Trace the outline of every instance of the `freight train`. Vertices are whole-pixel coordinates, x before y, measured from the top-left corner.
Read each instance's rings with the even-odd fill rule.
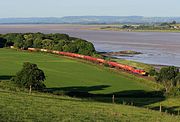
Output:
[[[147,75],[147,72],[141,69],[138,69],[134,67],[126,65],[111,61],[109,61],[99,58],[97,58],[90,56],[83,55],[74,53],[66,52],[57,51],[53,50],[44,49],[32,48],[28,48],[29,51],[38,51],[51,53],[65,56],[76,58],[82,59],[96,63],[107,65],[113,68],[121,69],[132,73],[137,74],[144,76]]]

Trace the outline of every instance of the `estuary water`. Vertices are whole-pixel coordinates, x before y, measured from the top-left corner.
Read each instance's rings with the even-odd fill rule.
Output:
[[[146,63],[150,64],[167,65],[169,65],[180,66],[180,33],[158,32],[127,32],[109,31],[93,30],[91,29],[96,28],[100,26],[78,25],[65,25],[51,24],[47,25],[39,24],[30,25],[32,24],[17,25],[13,24],[15,25],[0,25],[0,32],[1,34],[13,32],[19,33],[18,32],[24,33],[25,32],[32,32],[53,33],[65,33],[70,35],[71,36],[82,38],[87,40],[93,43],[94,44],[97,51],[103,51],[107,52],[114,51],[131,50],[139,52],[142,52],[143,54],[138,55],[131,57],[117,57]]]

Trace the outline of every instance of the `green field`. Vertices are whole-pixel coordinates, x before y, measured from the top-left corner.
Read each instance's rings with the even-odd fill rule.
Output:
[[[0,80],[5,79],[3,80],[8,80],[8,78],[15,75],[17,71],[19,71],[22,67],[23,62],[28,62],[35,63],[44,71],[46,75],[46,79],[45,83],[48,88],[52,88],[60,90],[70,90],[85,91],[91,93],[95,93],[108,94],[116,92],[133,91],[143,90],[144,91],[152,91],[153,89],[147,84],[138,81],[138,79],[134,78],[127,78],[130,77],[126,74],[122,73],[117,73],[112,71],[107,68],[100,67],[96,65],[84,63],[80,61],[71,59],[56,55],[44,53],[33,53],[25,51],[19,51],[8,49],[0,49],[0,76],[2,77]]]
[[[180,119],[180,117],[176,116],[172,116],[165,113],[160,113],[160,112],[138,107],[124,105],[112,104],[103,103],[82,99],[73,98],[60,96],[56,96],[47,94],[37,93],[33,93],[30,95],[26,93],[22,92],[15,92],[3,90],[0,89],[0,98],[1,96],[0,105],[0,122],[19,122],[24,121],[29,122],[33,121],[44,122],[61,122],[59,121],[68,122],[73,122],[86,121],[90,122],[99,121],[97,122],[103,121],[112,122],[116,121],[129,122],[145,122],[143,121],[150,122],[178,122]]]
[[[0,103],[0,121],[32,121],[36,120],[41,121],[75,121],[73,120],[80,121],[120,121],[118,120],[127,121],[173,121],[177,121],[180,119],[176,116],[173,117],[167,114],[154,111],[144,108],[148,108],[156,110],[159,110],[159,104],[161,103],[163,107],[162,111],[172,113],[178,116],[180,109],[179,98],[171,98],[167,99],[160,97],[149,97],[145,95],[144,97],[140,96],[145,93],[153,93],[157,90],[156,87],[161,88],[159,85],[151,81],[140,78],[122,71],[118,71],[84,61],[83,60],[73,59],[62,56],[52,54],[36,52],[20,51],[9,49],[0,49],[0,94],[1,98]],[[46,86],[56,94],[60,94],[68,91],[81,91],[81,92],[94,94],[97,96],[90,98],[87,97],[83,99],[72,98],[65,96],[58,96],[50,94],[34,93],[32,95],[28,95],[26,90],[23,92],[16,92],[21,90],[15,86],[10,82],[7,81],[19,71],[22,67],[23,62],[28,62],[35,63],[46,73],[46,80],[45,82]],[[134,97],[117,97],[118,94],[130,94]],[[115,104],[108,104],[112,102],[112,94],[115,94]],[[103,96],[99,97],[98,95],[111,95],[109,96]],[[131,107],[135,105],[139,107]],[[142,106],[143,108],[137,108]],[[132,106],[125,106],[130,105]]]

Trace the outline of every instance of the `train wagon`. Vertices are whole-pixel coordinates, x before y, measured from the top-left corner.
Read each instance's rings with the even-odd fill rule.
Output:
[[[48,50],[46,49],[40,49],[40,51],[44,52],[48,52]]]
[[[100,63],[101,63],[105,64],[106,62],[106,60],[98,58],[97,57],[97,61]]]
[[[28,48],[29,51],[37,51],[37,49],[35,48]]]
[[[68,57],[73,57],[73,55],[71,53],[67,52],[60,52],[61,55],[70,56]]]
[[[118,67],[118,63],[110,61],[109,60],[107,64],[112,67]]]
[[[89,56],[84,56],[84,59],[89,60],[87,61],[97,62],[97,58],[96,58]]]
[[[134,67],[126,65],[125,64],[125,68],[124,69],[128,71],[133,71],[134,69]]]
[[[59,54],[59,51],[53,51],[54,54]]]
[[[76,57],[79,58],[83,59],[84,57],[84,55],[77,54]]]
[[[118,62],[118,68],[123,69],[125,69],[126,65],[120,64]]]

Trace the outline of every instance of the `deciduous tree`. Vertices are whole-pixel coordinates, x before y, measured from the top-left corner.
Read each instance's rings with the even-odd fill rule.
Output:
[[[32,64],[32,63],[27,62],[23,64],[23,67],[16,75],[12,80],[17,84],[22,87],[22,86],[28,88],[29,88],[29,90],[30,94],[32,89],[39,90],[45,87],[45,84],[44,86],[43,81],[45,80],[45,76],[44,72],[41,69],[40,70],[36,64]]]

